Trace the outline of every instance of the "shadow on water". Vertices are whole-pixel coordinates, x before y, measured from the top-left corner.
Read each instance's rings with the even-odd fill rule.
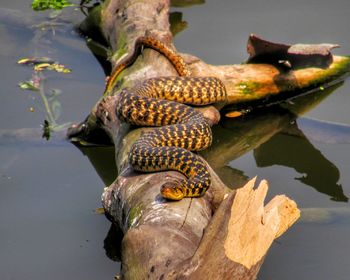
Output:
[[[114,146],[98,146],[94,147],[90,146],[77,146],[78,149],[87,157],[99,176],[107,187],[114,182],[118,175],[117,170],[115,163],[115,151]],[[110,228],[104,240],[104,249],[107,257],[113,261],[120,262],[121,258],[121,243],[124,235],[122,231],[117,224],[111,223]]]
[[[117,170],[115,162],[115,151],[114,146],[98,146],[94,147],[90,146],[77,146],[78,149],[87,157],[99,176],[102,180],[106,186],[111,185],[117,177]]]
[[[111,223],[111,226],[104,241],[104,247],[106,254],[108,258],[114,261],[119,262],[121,261],[121,245],[124,234],[118,226],[118,225]]]
[[[238,118],[230,119],[226,118],[222,120],[221,125],[213,128],[214,140],[212,147],[202,153],[226,184],[233,188],[237,188],[246,182],[248,178],[242,170],[233,169],[228,166],[229,162],[253,150],[257,166],[262,167],[280,165],[293,168],[302,175],[297,179],[306,185],[314,188],[319,192],[330,196],[332,200],[337,201],[347,202],[348,198],[344,194],[341,184],[338,183],[340,176],[338,168],[323,155],[307,138],[297,125],[297,117],[315,106],[341,85],[341,83],[325,90],[304,95],[265,109],[258,110],[249,115]],[[329,123],[324,130],[325,134],[329,131]],[[344,128],[339,131],[344,137]],[[321,124],[319,130],[322,131]],[[322,137],[327,138],[327,134]]]
[[[347,202],[348,198],[344,194],[341,184],[338,183],[340,176],[338,168],[331,162],[317,149],[310,142],[298,128],[297,123],[293,123],[286,129],[292,129],[300,131],[299,136],[294,136],[288,135],[282,132],[277,134],[254,150],[254,156],[258,167],[264,167],[276,165],[280,165],[292,168],[302,175],[298,178],[294,178],[305,184],[314,188],[319,192],[330,196],[332,200],[337,201]]]

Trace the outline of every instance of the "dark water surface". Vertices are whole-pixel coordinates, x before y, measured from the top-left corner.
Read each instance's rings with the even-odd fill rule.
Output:
[[[63,108],[58,123],[83,120],[100,96],[104,85],[104,74],[99,64],[86,46],[85,42],[74,30],[74,24],[83,18],[80,12],[67,13],[65,17],[68,23],[55,29],[55,35],[51,32],[43,32],[31,26],[44,20],[46,16],[31,11],[28,1],[12,1],[1,2],[1,12],[10,15],[8,23],[0,21],[0,56],[1,78],[0,159],[0,279],[8,280],[13,279],[112,279],[119,270],[120,265],[106,256],[104,241],[110,228],[110,222],[102,215],[96,213],[95,209],[101,207],[100,196],[105,185],[84,154],[68,142],[57,139],[48,142],[40,137],[40,127],[45,117],[45,111],[42,101],[36,92],[23,91],[18,88],[18,82],[30,79],[32,74],[31,67],[15,65],[19,58],[33,55],[50,57],[72,69],[72,73],[66,75],[47,71],[46,89],[55,88],[62,90],[58,100]],[[19,128],[32,128],[37,131],[28,133],[24,131],[24,136],[18,135]],[[106,169],[110,170],[110,162],[106,161]],[[103,151],[96,151],[100,156],[104,156]],[[16,133],[10,137],[9,130]],[[29,112],[32,106],[35,112]],[[16,16],[19,11],[23,13]]]
[[[11,14],[5,21],[0,21],[1,113],[0,134],[0,279],[111,279],[119,269],[119,264],[105,240],[111,226],[103,215],[96,214],[94,210],[101,206],[100,197],[103,187],[114,177],[112,159],[105,156],[112,151],[101,148],[80,150],[57,137],[48,143],[32,130],[39,129],[45,118],[45,109],[38,93],[19,90],[17,83],[31,78],[31,68],[15,65],[18,58],[34,55],[51,57],[72,69],[72,74],[47,73],[45,88],[57,88],[63,91],[58,98],[62,108],[58,123],[82,120],[101,95],[104,85],[104,74],[99,64],[86,46],[85,41],[74,31],[74,27],[83,17],[79,11],[65,13],[66,22],[47,33],[30,26],[43,22],[46,16],[31,11],[26,0],[2,0],[1,13]],[[346,81],[317,106],[295,122],[286,108],[277,108],[247,118],[243,121],[225,120],[214,129],[215,141],[213,147],[204,154],[209,158],[213,154],[211,163],[226,183],[233,187],[256,175],[270,182],[269,198],[282,192],[295,200],[303,211],[301,220],[272,245],[258,279],[340,279],[350,279],[349,259],[350,255],[350,209],[348,201],[350,194],[350,84]],[[188,22],[188,28],[176,36],[175,43],[179,50],[194,54],[212,64],[240,63],[247,58],[245,47],[249,33],[255,33],[268,39],[288,43],[312,43],[327,42],[340,44],[341,48],[334,53],[350,55],[350,1],[248,1],[212,0],[202,5],[172,9],[183,13],[183,19]],[[101,169],[96,172],[86,155],[100,163]],[[20,128],[30,128],[31,133],[21,131],[26,136],[18,136]],[[229,154],[236,146],[245,152]],[[223,151],[221,143],[230,143],[229,148]],[[98,174],[103,175],[105,183]]]

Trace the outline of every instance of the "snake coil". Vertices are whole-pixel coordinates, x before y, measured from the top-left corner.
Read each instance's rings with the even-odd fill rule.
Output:
[[[133,144],[129,157],[130,164],[136,171],[149,172],[165,170],[176,170],[188,177],[178,182],[167,182],[161,188],[162,197],[173,200],[179,200],[185,197],[197,197],[203,195],[211,183],[210,175],[207,166],[201,158],[189,151],[199,151],[209,147],[212,141],[212,135],[210,126],[202,114],[188,105],[205,105],[226,100],[226,91],[224,85],[217,77],[191,77],[186,65],[182,58],[166,45],[152,37],[141,37],[136,41],[134,52],[118,64],[106,86],[106,92],[113,89],[116,78],[122,70],[135,61],[141,46],[153,48],[167,57],[179,73],[180,77],[164,77],[145,80],[142,84],[132,89],[123,89],[120,94],[120,98],[116,110],[117,115],[120,120],[139,126],[154,126],[155,128],[142,134],[140,138]]]

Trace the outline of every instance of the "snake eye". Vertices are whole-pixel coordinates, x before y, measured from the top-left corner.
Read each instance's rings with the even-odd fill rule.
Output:
[[[177,184],[172,182],[168,182],[161,186],[161,191],[160,191],[163,197],[170,200],[181,200],[184,196],[183,188]]]

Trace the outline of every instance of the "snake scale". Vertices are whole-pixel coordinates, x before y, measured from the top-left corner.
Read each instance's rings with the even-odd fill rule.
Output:
[[[134,52],[122,60],[114,70],[106,85],[106,92],[111,91],[120,72],[135,61],[139,54],[142,47],[148,47],[154,49],[165,56],[173,65],[180,76],[152,78],[131,89],[123,89],[120,94],[119,102],[116,109],[116,113],[119,119],[128,123],[141,126],[155,126],[152,130],[143,133],[139,139],[132,146],[129,157],[129,162],[136,171],[148,172],[167,170],[176,170],[184,174],[187,178],[177,182],[167,182],[161,188],[162,197],[172,200],[180,200],[184,197],[197,197],[203,195],[212,183],[209,172],[204,160],[190,151],[199,151],[209,147],[212,141],[212,135],[210,125],[201,113],[187,105],[205,105],[226,100],[226,92],[225,87],[219,79],[214,77],[192,77],[183,58],[172,49],[153,37],[139,37],[135,43]]]

